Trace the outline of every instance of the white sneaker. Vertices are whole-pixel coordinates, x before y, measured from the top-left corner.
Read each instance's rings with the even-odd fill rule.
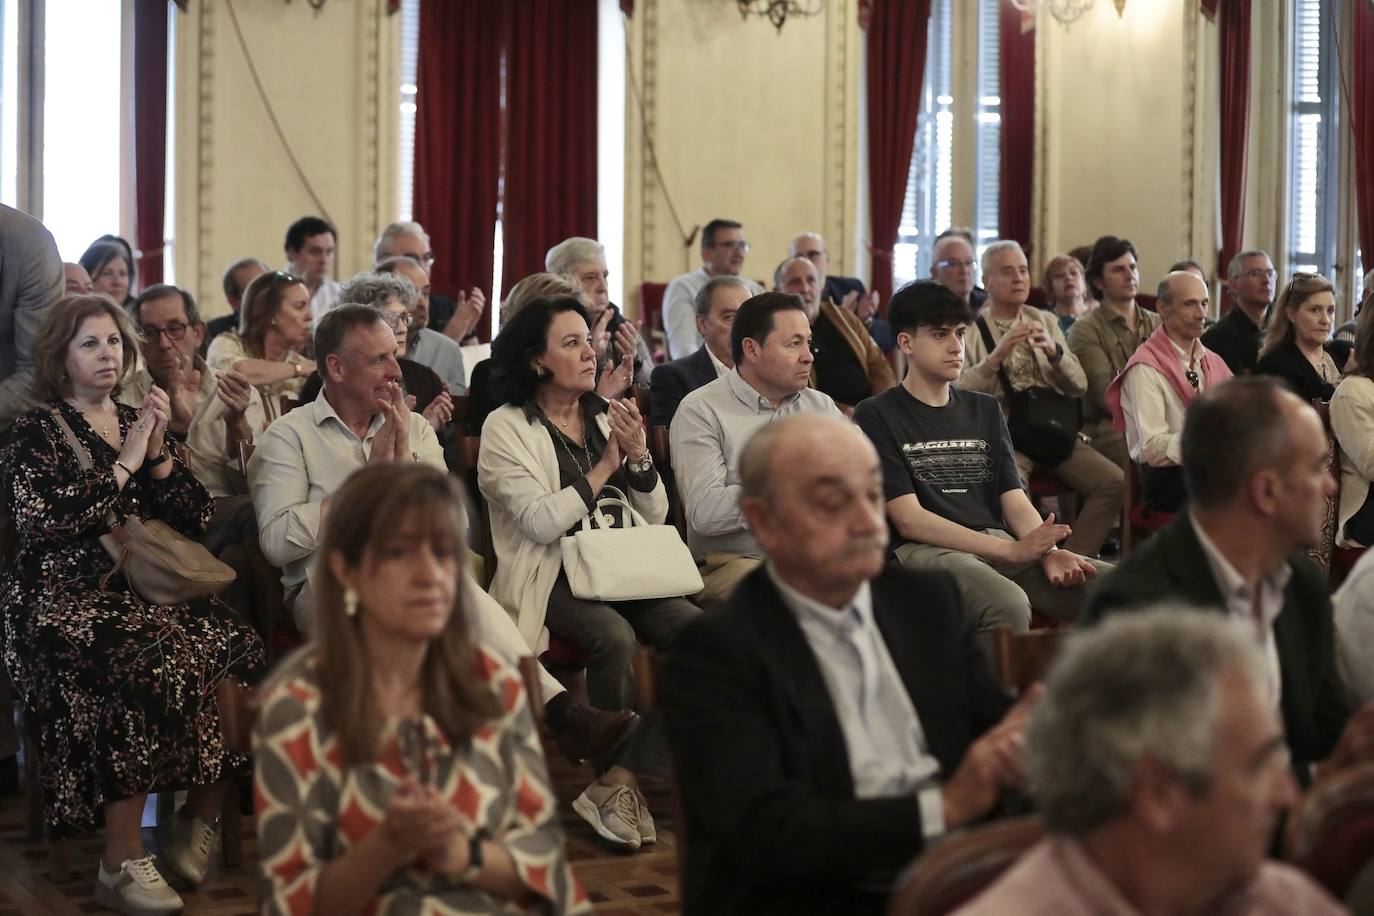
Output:
[[[208,823],[196,817],[178,815],[174,820],[174,841],[170,847],[162,852],[162,861],[176,877],[196,887],[204,881],[208,869],[209,857],[214,845],[217,833],[216,824]]]
[[[141,858],[125,860],[114,877],[107,872],[101,858],[94,899],[99,905],[133,916],[155,916],[181,912],[184,905],[182,899],[165,881],[157,869],[150,854]]]
[[[636,791],[628,785],[605,786],[592,782],[573,803],[574,810],[587,821],[601,837],[611,844],[633,851],[639,848],[641,840],[638,824],[639,803]]]
[[[656,825],[647,805],[647,801],[642,792],[635,790],[638,806],[637,816],[638,820],[638,833],[642,844],[652,844],[656,842]]]

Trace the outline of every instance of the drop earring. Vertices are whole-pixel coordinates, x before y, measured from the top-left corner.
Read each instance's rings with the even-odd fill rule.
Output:
[[[358,596],[355,590],[350,586],[345,588],[343,596],[343,609],[346,616],[350,618],[355,617],[358,611]]]

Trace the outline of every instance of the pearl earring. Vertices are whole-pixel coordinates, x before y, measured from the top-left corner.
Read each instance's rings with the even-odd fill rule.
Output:
[[[345,588],[343,596],[343,609],[346,616],[351,618],[356,616],[358,612],[358,596],[355,590],[350,586]]]

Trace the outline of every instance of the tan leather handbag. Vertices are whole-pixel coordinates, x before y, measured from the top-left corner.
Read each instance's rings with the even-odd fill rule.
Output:
[[[101,580],[101,587],[106,588],[111,578],[118,573],[123,575],[135,594],[147,602],[159,605],[172,605],[218,594],[235,581],[236,571],[217,559],[201,544],[186,537],[161,520],[128,516],[120,523],[111,513],[105,519],[111,530],[98,538],[116,564]],[[53,408],[52,413],[85,472],[92,467],[90,453],[80,442],[57,408]]]

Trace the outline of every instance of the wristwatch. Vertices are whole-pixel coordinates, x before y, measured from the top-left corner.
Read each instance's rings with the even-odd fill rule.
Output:
[[[643,474],[648,472],[652,466],[652,457],[647,447],[642,455],[637,458],[628,460],[628,464],[631,471],[638,474]]]
[[[166,461],[170,459],[170,452],[167,446],[164,444],[159,454],[154,459],[145,459],[142,467],[150,469],[159,466]]]
[[[485,836],[485,831],[479,831],[469,839],[469,864],[457,877],[460,882],[466,884],[475,879],[483,868],[482,843]]]

